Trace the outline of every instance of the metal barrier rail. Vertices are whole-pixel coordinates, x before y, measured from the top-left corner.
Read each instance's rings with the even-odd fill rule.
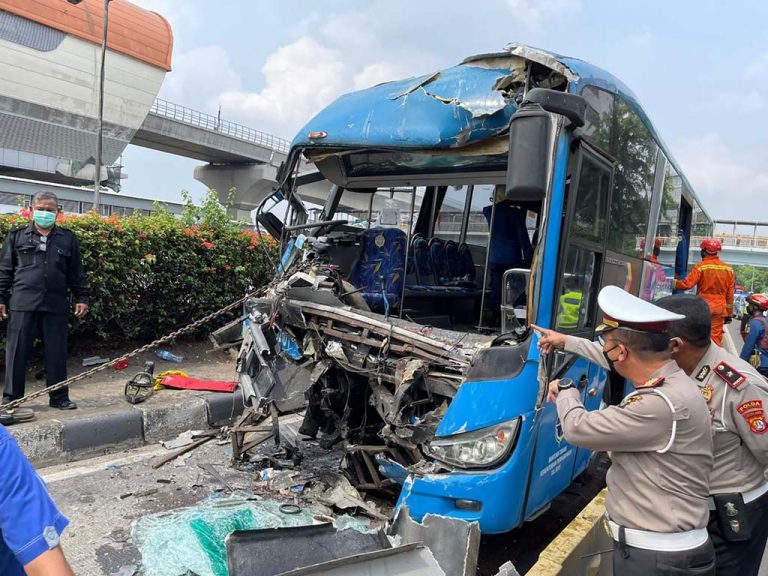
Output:
[[[290,142],[286,140],[236,123],[221,119],[215,116],[160,99],[155,99],[149,113],[165,118],[225,135],[237,139],[263,146],[282,153],[288,153],[290,146]]]
[[[756,248],[761,249],[768,249],[768,237],[762,236],[755,237],[746,235],[740,235],[720,234],[716,233],[711,236],[692,236],[690,242],[690,247],[697,247],[704,240],[710,237],[719,240],[724,247]],[[678,240],[676,236],[670,237],[660,236],[659,239],[663,247],[676,247]]]

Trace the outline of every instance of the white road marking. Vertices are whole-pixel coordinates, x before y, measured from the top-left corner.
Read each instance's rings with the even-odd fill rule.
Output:
[[[143,461],[163,453],[168,453],[166,449],[155,445],[137,449],[125,456],[116,458],[114,454],[94,458],[84,461],[65,464],[42,469],[38,472],[41,478],[48,484],[79,477],[104,470],[107,465],[113,464],[119,467]]]

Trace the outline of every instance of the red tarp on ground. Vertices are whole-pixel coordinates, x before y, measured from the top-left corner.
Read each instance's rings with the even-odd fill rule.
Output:
[[[171,374],[164,377],[159,383],[166,387],[176,389],[184,389],[232,393],[237,388],[238,382],[230,382],[202,380],[180,375]]]

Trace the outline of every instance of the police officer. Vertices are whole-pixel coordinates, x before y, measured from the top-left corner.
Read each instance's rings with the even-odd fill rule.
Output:
[[[695,286],[697,287],[697,294],[707,301],[710,308],[712,321],[711,330],[711,338],[717,345],[722,346],[723,330],[723,325],[732,322],[735,285],[735,276],[732,267],[721,260],[718,255],[722,248],[721,243],[714,239],[705,239],[700,246],[702,260],[694,265],[691,271],[684,280],[676,279],[674,285],[675,290],[689,290]]]
[[[60,547],[60,535],[69,522],[59,511],[42,482],[8,431],[0,425],[0,523],[0,575],[7,576],[74,576]]]
[[[6,347],[6,380],[2,403],[24,397],[26,364],[35,336],[41,336],[45,347],[46,385],[52,386],[66,379],[67,328],[70,290],[74,295],[76,304],[74,309],[75,317],[82,318],[87,313],[90,289],[84,270],[78,240],[71,231],[56,225],[58,200],[54,193],[40,191],[32,197],[33,222],[26,226],[14,229],[9,232],[0,255],[0,318],[8,320]],[[50,394],[49,405],[61,409],[73,409],[77,406],[68,398],[68,389],[64,388]]]
[[[670,328],[673,356],[683,370],[693,378],[710,410],[714,441],[715,464],[710,480],[710,517],[708,527],[716,552],[718,575],[756,576],[768,537],[768,484],[765,473],[768,463],[768,428],[764,411],[768,406],[768,383],[748,364],[709,340],[709,307],[698,296],[681,294],[663,298],[655,303],[660,307],[685,316],[683,320],[673,323]]]
[[[613,573],[622,576],[649,576],[654,574],[715,575],[714,549],[707,533],[709,478],[713,463],[712,442],[707,406],[694,383],[669,356],[669,324],[683,317],[635,297],[616,287],[608,286],[599,293],[598,302],[604,313],[604,323],[598,330],[600,344],[536,327],[542,352],[546,353],[557,347],[586,358],[602,367],[614,369],[637,388],[623,400],[620,406],[611,406],[599,411],[587,412],[583,405],[580,392],[571,381],[554,381],[549,384],[548,399],[555,400],[565,438],[572,444],[600,451],[610,451],[612,464],[607,476],[608,494],[606,499],[607,521],[614,540]]]
[[[763,315],[768,309],[768,297],[761,294],[751,294],[747,297],[748,307],[748,317],[746,314],[747,323],[744,331],[746,332],[740,358],[748,362],[753,353],[757,354],[756,368],[761,375],[768,377],[768,350],[765,346],[768,330],[768,319]]]

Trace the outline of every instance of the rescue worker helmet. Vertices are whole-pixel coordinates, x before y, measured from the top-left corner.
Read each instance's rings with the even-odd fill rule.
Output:
[[[703,240],[700,246],[701,250],[710,255],[715,255],[721,251],[722,247],[721,243],[718,240],[711,238]]]
[[[752,305],[763,311],[768,310],[768,296],[761,294],[750,294],[747,298],[747,302]]]

